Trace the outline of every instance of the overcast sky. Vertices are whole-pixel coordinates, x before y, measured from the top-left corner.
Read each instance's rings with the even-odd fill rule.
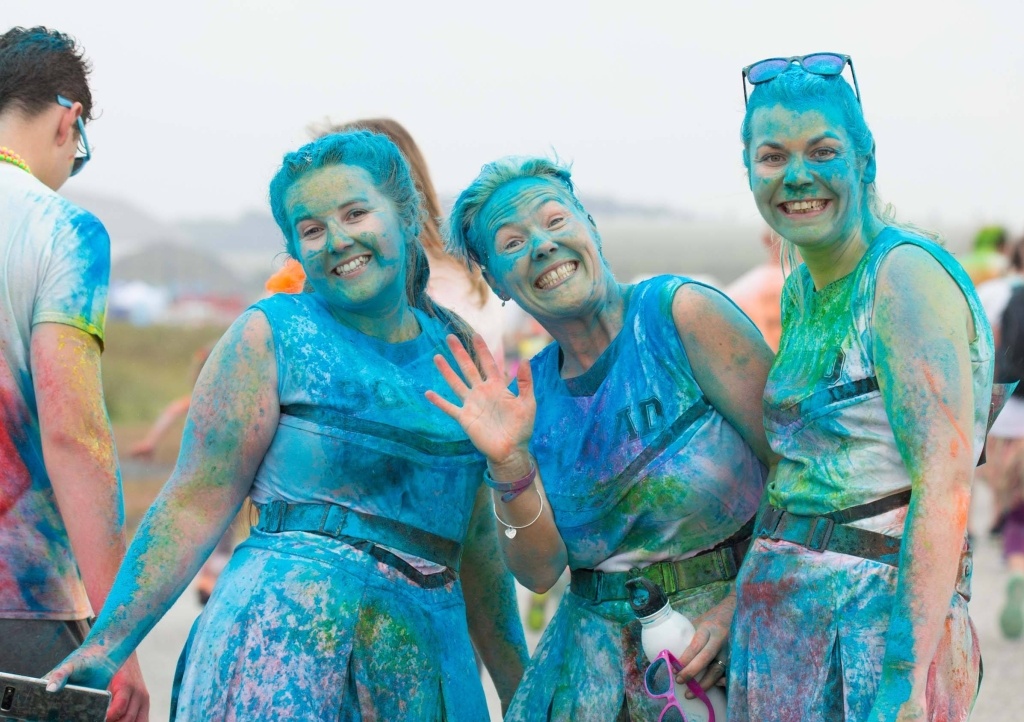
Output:
[[[625,0],[618,2],[388,0],[175,0],[158,4],[104,0],[1,0],[0,26],[46,24],[74,34],[95,65],[92,87],[101,116],[88,127],[95,154],[85,173],[70,182],[77,191],[125,197],[162,219],[233,218],[247,211],[266,209],[266,186],[283,154],[306,141],[307,124],[328,117],[340,121],[386,114],[406,125],[422,147],[439,191],[453,195],[471,180],[483,163],[505,154],[548,154],[554,151],[574,164],[574,176],[585,194],[608,195],[630,202],[668,205],[700,215],[757,219],[746,184],[737,132],[743,113],[740,67],[765,57],[826,50],[849,53],[855,62],[867,117],[877,140],[880,190],[904,218],[918,222],[1001,222],[1024,229],[1024,4],[1018,0],[903,2],[899,0],[702,2]]]

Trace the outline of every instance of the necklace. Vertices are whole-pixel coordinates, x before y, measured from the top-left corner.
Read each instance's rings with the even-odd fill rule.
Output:
[[[31,174],[30,166],[16,153],[8,148],[0,146],[0,161],[6,162],[16,166]]]

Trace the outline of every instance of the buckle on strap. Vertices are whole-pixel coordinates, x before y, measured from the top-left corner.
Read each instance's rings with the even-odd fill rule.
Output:
[[[825,517],[814,517],[802,546],[819,553],[826,550],[831,539],[835,525],[834,521]]]
[[[287,508],[287,503],[279,500],[274,500],[260,508],[258,528],[271,533],[277,533],[281,531],[283,525],[285,513]]]
[[[336,538],[341,535],[345,522],[350,510],[348,508],[335,504],[325,504],[319,524],[319,532],[326,535]]]
[[[673,562],[661,562],[653,565],[649,568],[653,575],[657,577],[654,581],[661,587],[665,594],[670,596],[684,587],[683,580],[679,579],[677,564]]]
[[[775,534],[783,515],[786,513],[783,509],[768,505],[765,510],[762,516],[757,533],[758,537],[767,537],[774,540],[778,540]]]
[[[737,575],[740,562],[737,558],[737,553],[732,545],[715,550],[714,560],[722,579],[729,579],[733,578]]]

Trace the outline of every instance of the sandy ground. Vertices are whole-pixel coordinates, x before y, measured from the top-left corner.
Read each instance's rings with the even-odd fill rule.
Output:
[[[972,719],[978,722],[1019,722],[1024,716],[1024,639],[1013,642],[1003,639],[999,631],[997,618],[1005,590],[1005,577],[998,544],[983,534],[977,533],[973,594],[970,610],[980,638],[984,661],[984,680]],[[143,669],[151,692],[153,720],[167,720],[171,685],[177,659],[193,620],[201,610],[195,592],[190,586],[139,648]],[[978,485],[972,516],[972,528],[979,531],[985,529],[991,514],[991,498],[985,487]],[[497,699],[489,680],[484,678],[493,720],[501,720]],[[524,590],[520,590],[521,607],[525,609],[528,596]],[[539,635],[528,633],[531,651]],[[555,604],[549,603],[549,615]]]

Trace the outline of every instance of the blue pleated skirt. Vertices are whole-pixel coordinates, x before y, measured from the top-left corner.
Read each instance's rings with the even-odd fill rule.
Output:
[[[567,590],[551,622],[545,630],[506,715],[505,722],[540,722],[569,720],[577,722],[630,720],[634,722],[656,721],[665,703],[649,698],[643,686],[643,673],[648,664],[641,647],[639,624],[627,601],[591,602]],[[732,587],[732,582],[716,582],[695,589],[679,592],[671,597],[672,606],[692,620],[707,611],[725,597]]]
[[[338,722],[408,720],[481,722],[489,717],[470,642],[461,585],[457,580],[432,589],[423,588],[372,556],[333,539],[300,532],[269,534],[254,530],[249,539],[237,548],[196,625],[179,667],[172,720],[179,722],[208,722],[212,720],[308,720]]]
[[[729,719],[765,722],[859,721],[867,718],[878,689],[898,575],[897,568],[875,561],[829,551],[815,552],[790,542],[758,539],[753,542],[737,578],[737,608],[732,631],[729,689]],[[957,588],[953,594],[945,623],[945,632],[931,661],[927,687],[929,722],[961,722],[967,720],[977,694],[980,675],[980,648],[969,614],[970,558],[965,556]]]

